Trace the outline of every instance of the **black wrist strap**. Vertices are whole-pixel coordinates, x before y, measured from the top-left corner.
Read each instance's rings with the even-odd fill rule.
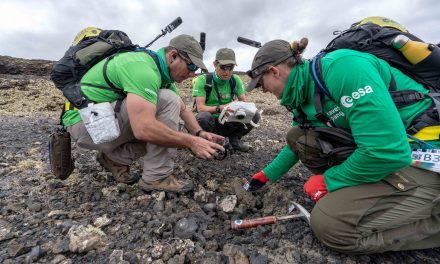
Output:
[[[205,130],[201,129],[199,130],[195,133],[195,136],[198,136]]]

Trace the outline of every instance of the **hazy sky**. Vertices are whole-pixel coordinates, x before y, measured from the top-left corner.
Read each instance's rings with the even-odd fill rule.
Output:
[[[220,0],[216,1],[202,0],[179,1],[175,0],[87,0],[0,0],[0,55],[5,55],[33,59],[58,60],[71,43],[75,35],[82,29],[89,26],[94,26],[106,29],[118,29],[126,32],[135,43],[145,45],[157,36],[166,25],[180,15],[184,22],[173,32],[155,42],[151,48],[155,50],[167,45],[172,37],[183,33],[192,35],[198,40],[201,31],[207,33],[205,63],[211,71],[216,50],[225,47],[234,49],[237,56],[238,70],[248,70],[257,49],[236,42],[238,36],[254,39],[263,43],[273,39],[283,39],[291,41],[304,37],[309,37],[309,45],[305,54],[307,58],[312,57],[333,38],[333,31],[346,29],[353,23],[369,16],[383,16],[388,17],[404,25],[409,31],[425,41],[435,43],[440,42],[440,0],[374,0],[370,1],[328,0],[290,0],[263,1],[259,0]]]

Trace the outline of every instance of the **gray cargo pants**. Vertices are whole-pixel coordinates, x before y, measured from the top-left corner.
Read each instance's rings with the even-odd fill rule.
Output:
[[[76,124],[66,129],[71,135],[72,139],[76,142],[79,147],[102,151],[109,159],[120,164],[129,165],[134,161],[142,157],[143,167],[142,179],[146,181],[155,181],[167,177],[173,172],[174,166],[174,159],[177,153],[176,148],[167,148],[150,143],[137,140],[133,134],[127,112],[126,103],[125,99],[122,104],[120,112],[116,114],[120,126],[121,134],[118,138],[110,142],[99,144],[94,144],[82,122]],[[161,89],[158,94],[156,118],[167,126],[176,131],[180,129],[181,120],[180,117],[180,99],[175,93],[167,89]]]
[[[327,194],[317,202],[311,213],[311,227],[315,234],[322,243],[333,250],[350,254],[366,254],[390,251],[422,249],[440,247],[440,202],[433,202],[440,194],[440,174],[417,168],[407,167],[378,182],[343,188]],[[306,141],[298,128],[293,128],[288,134],[288,142],[292,149],[296,149],[294,142],[298,141],[314,143],[310,137]]]

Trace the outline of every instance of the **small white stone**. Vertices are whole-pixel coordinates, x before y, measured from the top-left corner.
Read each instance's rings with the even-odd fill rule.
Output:
[[[99,228],[104,227],[112,223],[112,219],[108,218],[107,215],[104,215],[104,216],[96,218],[93,223],[94,226]]]
[[[237,199],[236,195],[228,195],[221,201],[219,206],[222,210],[223,212],[228,213],[232,212],[235,207],[237,203]]]

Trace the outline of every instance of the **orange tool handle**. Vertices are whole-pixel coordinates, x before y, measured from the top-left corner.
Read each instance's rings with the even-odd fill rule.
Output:
[[[238,219],[232,222],[231,223],[231,228],[235,230],[240,229],[244,229],[256,227],[262,225],[272,224],[276,223],[277,219],[275,216],[269,216],[265,217],[252,219]]]

